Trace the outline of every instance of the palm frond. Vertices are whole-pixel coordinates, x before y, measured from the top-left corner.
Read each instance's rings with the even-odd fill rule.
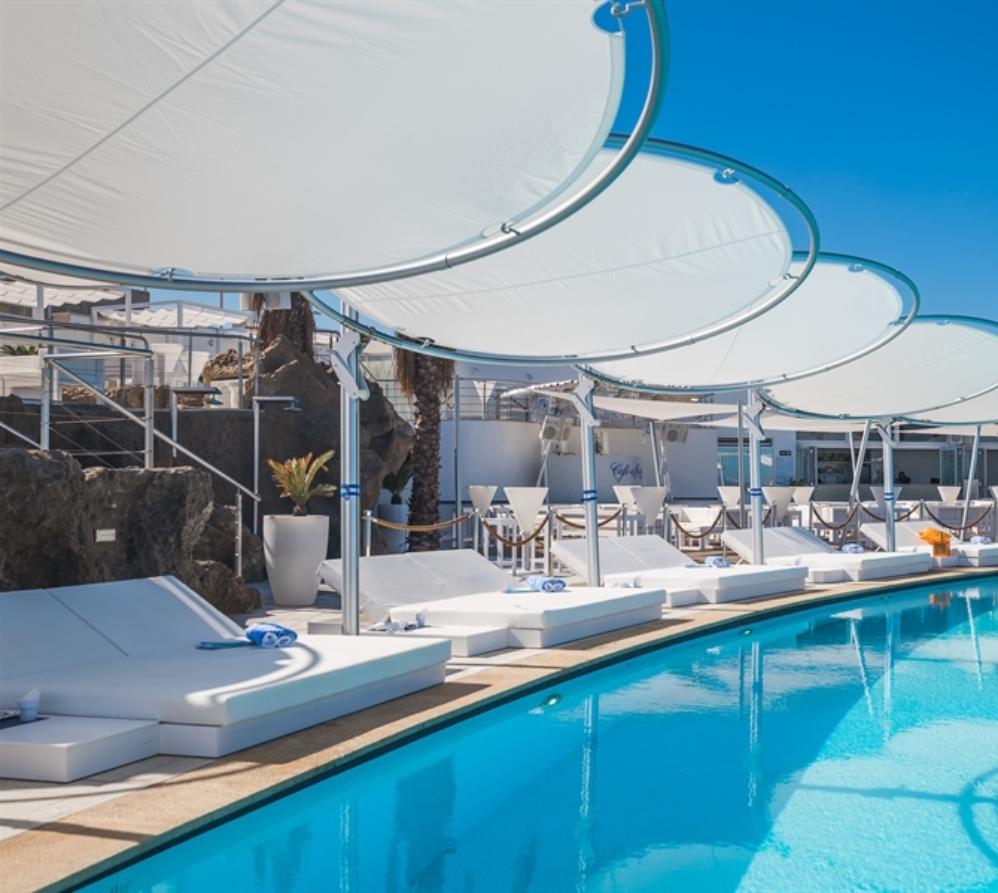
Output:
[[[333,457],[334,453],[331,449],[313,460],[311,452],[302,458],[290,459],[280,462],[271,459],[267,459],[274,480],[280,489],[280,497],[291,499],[295,505],[293,515],[307,515],[307,503],[314,496],[328,497],[335,493],[337,486],[330,484],[314,484],[315,478],[320,471],[327,471],[326,463]]]

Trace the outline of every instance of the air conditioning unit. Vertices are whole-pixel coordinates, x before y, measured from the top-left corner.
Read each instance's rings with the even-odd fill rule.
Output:
[[[540,427],[539,437],[543,454],[551,453],[557,455],[567,452],[568,440],[574,420],[569,416],[556,416],[546,415]]]
[[[665,443],[685,443],[688,434],[689,426],[688,424],[669,422],[665,424],[663,432],[663,439]]]

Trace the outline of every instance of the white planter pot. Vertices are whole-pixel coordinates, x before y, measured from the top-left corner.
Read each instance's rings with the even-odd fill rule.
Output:
[[[327,554],[329,519],[326,515],[303,516],[281,515],[265,515],[263,519],[263,538],[266,569],[275,603],[284,606],[305,606],[313,604],[316,598],[319,584],[318,569]]]
[[[378,517],[383,520],[398,524],[407,524],[409,507],[404,504],[382,504],[377,507]],[[404,550],[407,536],[407,532],[381,527],[380,530],[389,554],[401,554]]]

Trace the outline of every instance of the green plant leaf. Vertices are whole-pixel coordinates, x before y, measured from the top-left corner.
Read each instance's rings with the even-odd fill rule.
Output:
[[[315,478],[320,471],[328,471],[326,463],[333,457],[334,453],[331,449],[313,460],[311,452],[302,458],[290,459],[280,462],[271,459],[267,459],[274,480],[280,489],[280,497],[291,499],[295,505],[294,515],[307,515],[307,502],[314,496],[328,497],[336,493],[336,486],[331,484],[314,484]]]

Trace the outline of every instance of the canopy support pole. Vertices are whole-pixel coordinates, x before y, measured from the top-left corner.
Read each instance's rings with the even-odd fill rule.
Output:
[[[745,524],[745,501],[744,478],[744,420],[743,416],[744,408],[744,404],[742,400],[738,400],[738,444],[737,455],[738,463],[739,523],[743,528]]]
[[[759,419],[763,408],[757,395],[753,392],[746,422],[749,428],[750,458],[750,494],[753,537],[753,565],[763,565],[765,561],[763,519],[763,493],[761,485],[761,442],[763,435]]]
[[[648,426],[654,469],[655,486],[662,487],[662,480],[661,465],[659,456],[656,427],[654,420],[650,420]]]
[[[896,523],[894,483],[894,458],[893,453],[894,443],[890,429],[890,420],[876,423],[883,443],[884,489],[883,498],[884,502],[887,552],[896,552]]]
[[[868,419],[865,424],[857,456],[855,462],[855,466],[852,485],[850,490],[849,503],[849,511],[857,503],[862,467],[865,458],[872,421]]]
[[[461,518],[463,505],[461,486],[460,465],[459,459],[460,447],[461,392],[461,376],[455,373],[453,381],[454,394],[453,447],[453,457],[455,504],[455,518]],[[453,548],[463,548],[463,525],[454,525],[454,537]]]
[[[360,336],[353,329],[344,329],[331,356],[331,363],[340,383],[340,468],[342,589],[341,593],[342,631],[344,635],[360,635],[359,565],[361,540],[360,496],[360,400],[369,398],[369,391],[359,374],[359,360]],[[353,315],[355,311],[347,310],[348,315]]]
[[[595,429],[600,423],[595,415],[593,407],[593,396],[594,382],[580,373],[578,386],[572,396],[580,415],[582,428],[582,471],[583,483],[582,500],[584,511],[587,546],[587,585],[598,588],[602,583],[599,551],[598,502],[596,478],[595,443]]]
[[[971,500],[971,487],[976,475],[977,465],[977,459],[980,445],[981,425],[976,425],[972,447],[972,451],[968,475],[966,482],[966,488],[961,525],[961,529],[958,534],[958,539],[962,541],[965,537]]]

